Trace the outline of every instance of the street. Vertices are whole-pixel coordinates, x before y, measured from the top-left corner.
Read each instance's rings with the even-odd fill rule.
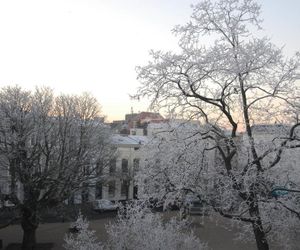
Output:
[[[231,250],[249,250],[256,249],[254,244],[238,242],[239,241],[234,241],[235,236],[233,231],[230,231],[221,226],[222,222],[226,223],[226,219],[221,218],[218,226],[206,217],[202,218],[201,216],[193,216],[192,226],[195,233],[201,240],[208,243],[209,249],[218,250],[230,249]],[[49,223],[40,225],[37,231],[37,242],[42,243],[51,242],[55,244],[53,250],[62,250],[64,242],[63,238],[70,224],[68,221],[64,223]],[[4,250],[9,243],[21,243],[22,239],[22,230],[20,225],[13,225],[1,230],[0,231],[0,237],[3,241]],[[109,217],[90,221],[90,228],[96,231],[96,234],[99,240],[105,241],[108,238],[105,230],[105,225],[115,220],[115,218]],[[166,215],[166,217],[173,216],[175,212],[171,212]]]

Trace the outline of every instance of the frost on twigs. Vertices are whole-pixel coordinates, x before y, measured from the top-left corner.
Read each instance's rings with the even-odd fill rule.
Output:
[[[193,133],[179,129],[176,135],[174,128],[166,136],[161,133],[150,141],[145,152],[145,157],[141,161],[141,167],[139,191],[142,195],[166,202],[181,200],[185,202],[187,194],[196,195],[215,212],[238,223],[243,222],[247,230],[239,227],[244,239],[249,239],[249,227],[253,232],[257,250],[269,250],[269,242],[278,241],[286,249],[294,235],[291,231],[299,233],[299,229],[292,220],[299,222],[300,215],[299,204],[300,179],[299,174],[299,156],[300,144],[299,133],[300,123],[299,116],[300,90],[299,86],[300,64],[299,53],[290,58],[286,57],[282,48],[278,47],[261,32],[262,23],[260,15],[260,6],[256,0],[205,0],[194,6],[190,21],[186,24],[176,26],[174,32],[179,39],[179,47],[176,52],[152,51],[150,62],[144,66],[137,67],[138,78],[141,84],[137,91],[136,98],[149,98],[154,109],[172,113],[172,117],[181,117],[187,120],[199,120],[203,129]],[[274,195],[273,191],[280,186],[290,190]]]
[[[98,240],[97,242],[97,237],[95,235],[95,231],[87,229],[89,228],[89,222],[83,217],[81,213],[80,213],[76,221],[70,225],[70,229],[75,233],[70,233],[65,236],[65,243],[64,248],[68,250],[100,250],[104,249],[103,245]]]
[[[164,223],[160,214],[153,213],[143,204],[133,203],[133,204],[121,208],[119,213],[117,223],[108,225],[107,229],[109,236],[109,244],[112,249],[119,250],[124,249],[147,250],[151,250],[162,249],[166,250],[191,249],[206,249],[205,244],[201,243],[199,239],[194,236],[193,232],[187,230],[187,221],[180,221],[173,219]]]

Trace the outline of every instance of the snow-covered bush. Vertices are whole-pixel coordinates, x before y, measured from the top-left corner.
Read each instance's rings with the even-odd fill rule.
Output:
[[[104,248],[101,242],[97,241],[97,237],[95,235],[95,231],[91,230],[88,229],[89,225],[89,222],[81,215],[83,214],[80,214],[75,222],[71,224],[70,228],[73,229],[79,232],[71,233],[70,233],[65,236],[65,243],[64,248],[68,250],[100,250],[104,249]]]
[[[205,244],[201,243],[199,239],[194,236],[193,232],[187,229],[187,222],[174,219],[164,222],[161,215],[156,213],[152,213],[144,204],[132,204],[120,209],[117,222],[106,227],[109,235],[109,242],[108,242],[110,249],[120,250],[123,249],[146,250],[155,250],[159,249],[163,250],[192,249],[206,249]]]

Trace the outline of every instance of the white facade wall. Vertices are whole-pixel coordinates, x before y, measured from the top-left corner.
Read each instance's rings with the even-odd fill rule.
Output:
[[[104,171],[104,179],[102,182],[102,199],[105,199],[115,201],[125,200],[129,199],[133,199],[135,195],[134,191],[135,183],[134,179],[135,171],[135,162],[139,162],[140,158],[139,148],[147,141],[147,137],[138,135],[124,135],[126,136],[119,135],[115,135],[113,139],[113,143],[117,148],[115,166],[115,173],[109,173],[110,169],[107,167]],[[123,172],[122,165],[122,161],[126,160],[128,163],[127,167],[128,171]],[[126,180],[126,187],[123,191],[127,191],[122,193],[122,184]],[[114,196],[109,191],[110,187],[114,186]],[[96,191],[94,187],[94,194]]]

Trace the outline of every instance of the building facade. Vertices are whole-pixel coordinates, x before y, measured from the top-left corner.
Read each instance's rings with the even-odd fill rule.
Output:
[[[116,149],[116,158],[111,160],[108,168],[104,169],[104,177],[102,181],[95,186],[95,199],[104,199],[116,201],[128,200],[132,199],[137,198],[137,186],[134,179],[135,176],[139,167],[140,157],[139,151],[140,147],[146,143],[148,139],[146,136],[130,135],[121,135],[117,134],[112,137],[112,142]]]

